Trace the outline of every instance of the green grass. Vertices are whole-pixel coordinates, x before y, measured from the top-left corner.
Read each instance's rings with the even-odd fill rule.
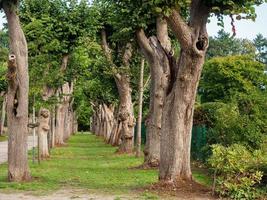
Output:
[[[0,142],[6,141],[8,138],[7,136],[0,136]]]
[[[134,156],[126,155],[118,155],[114,153],[117,148],[104,144],[101,138],[98,138],[92,135],[83,135],[79,134],[72,137],[69,141],[67,147],[56,148],[52,150],[50,160],[42,161],[40,165],[30,162],[31,173],[34,178],[33,182],[21,183],[9,183],[6,181],[7,165],[0,165],[0,190],[12,189],[32,191],[42,192],[43,191],[52,191],[64,186],[76,187],[117,194],[124,194],[143,187],[152,183],[157,182],[158,174],[157,170],[146,170],[134,169],[132,168],[142,164],[144,158],[135,158]],[[209,178],[200,172],[194,173],[194,177],[202,183],[206,183]]]

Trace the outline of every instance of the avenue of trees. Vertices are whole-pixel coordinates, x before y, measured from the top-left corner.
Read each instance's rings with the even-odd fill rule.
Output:
[[[27,139],[29,131],[36,127],[41,159],[49,158],[49,148],[64,145],[70,136],[79,130],[89,130],[96,135],[104,138],[105,142],[118,147],[117,153],[133,154],[136,150],[140,157],[141,140],[141,121],[146,125],[146,141],[144,149],[144,162],[140,168],[159,168],[159,183],[176,184],[193,181],[191,166],[191,149],[192,127],[197,124],[208,128],[206,146],[199,150],[206,156],[205,163],[215,151],[214,145],[219,144],[227,147],[238,144],[245,153],[260,150],[266,138],[267,110],[266,102],[267,98],[266,90],[267,38],[259,34],[252,40],[235,38],[221,29],[216,37],[208,37],[207,24],[210,16],[215,15],[221,23],[224,15],[229,15],[242,20],[255,20],[256,16],[254,7],[266,2],[262,0],[256,1],[206,0],[176,1],[150,0],[146,1],[134,0],[97,0],[90,2],[83,0],[0,0],[0,8],[5,14],[7,22],[4,29],[0,31],[0,88],[2,107],[6,107],[8,142],[8,180],[17,182],[31,180],[27,151]],[[216,156],[211,159],[212,167],[216,167]],[[138,124],[138,132],[135,137],[135,128]],[[37,123],[34,119],[33,115],[37,115]],[[1,122],[5,122],[3,113]]]

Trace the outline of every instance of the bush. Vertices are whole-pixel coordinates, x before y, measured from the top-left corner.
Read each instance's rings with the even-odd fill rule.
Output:
[[[263,162],[263,157],[261,152],[257,150],[253,152],[248,151],[244,146],[238,144],[234,144],[229,147],[225,147],[221,145],[212,145],[212,155],[209,159],[208,162],[214,170],[215,178],[214,182],[216,186],[215,189],[217,193],[221,196],[225,197],[229,197],[232,199],[253,199],[257,198],[259,194],[258,194],[254,184],[260,183],[261,179],[263,175],[263,172],[259,171],[258,168]]]

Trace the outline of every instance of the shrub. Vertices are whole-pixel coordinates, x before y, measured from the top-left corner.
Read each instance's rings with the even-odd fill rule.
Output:
[[[259,171],[258,168],[263,162],[263,157],[261,152],[257,150],[253,152],[248,151],[244,146],[238,144],[234,144],[229,147],[225,147],[221,145],[212,145],[212,155],[209,159],[208,162],[214,171],[214,181],[215,191],[221,196],[225,197],[229,197],[232,199],[253,199],[257,198],[259,194],[254,186],[261,181],[262,175],[263,177],[263,172]]]

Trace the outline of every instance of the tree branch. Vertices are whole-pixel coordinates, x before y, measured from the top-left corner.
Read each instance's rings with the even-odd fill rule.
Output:
[[[185,48],[191,45],[192,41],[191,40],[191,31],[190,27],[189,27],[181,16],[178,10],[173,9],[171,12],[170,16],[168,16],[166,17],[167,21],[171,28],[178,40],[182,47]]]
[[[127,43],[125,47],[125,50],[123,56],[123,63],[125,67],[129,67],[130,63],[130,59],[132,58],[132,52],[133,48],[132,50],[132,45],[131,43]]]
[[[144,30],[142,29],[140,29],[136,31],[137,41],[145,56],[150,59],[152,56],[153,58],[153,51],[150,45],[150,44],[149,40],[145,34]]]
[[[107,40],[107,37],[105,29],[102,29],[101,32],[102,45],[101,45],[106,57],[109,62],[113,63],[112,59],[111,50],[109,47]]]
[[[171,44],[168,33],[168,27],[166,19],[165,19],[161,17],[157,17],[157,25],[156,23],[157,29],[156,27],[157,31],[157,37],[161,44],[161,46],[166,50],[164,51],[170,52],[171,50]]]

